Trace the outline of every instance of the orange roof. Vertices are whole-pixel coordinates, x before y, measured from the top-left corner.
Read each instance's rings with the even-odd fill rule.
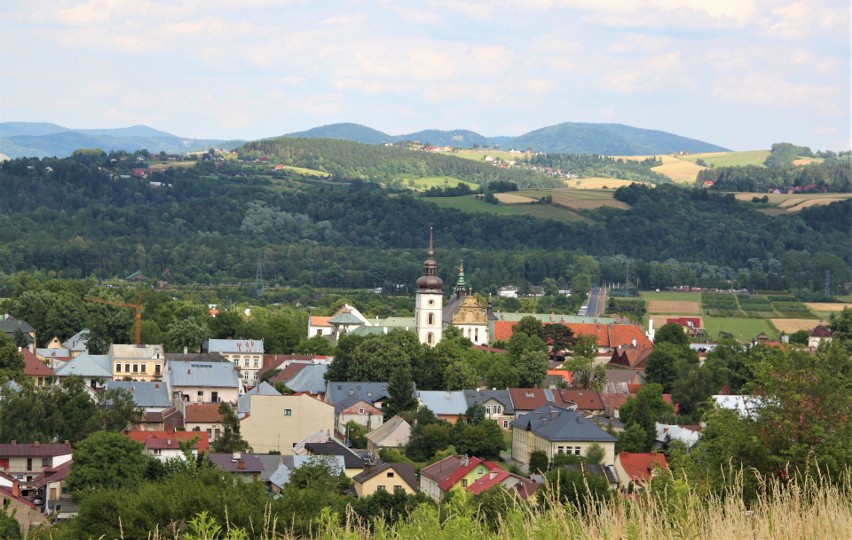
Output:
[[[620,452],[617,457],[628,476],[631,481],[636,481],[641,482],[651,478],[653,470],[658,467],[664,470],[668,470],[667,463],[665,455],[656,453],[640,453]]]
[[[603,402],[599,393],[594,391],[561,389],[560,392],[563,401],[570,401],[576,403],[578,410],[584,410],[588,411],[593,410],[603,410],[604,408]]]
[[[190,423],[222,423],[223,417],[218,410],[219,404],[211,403],[208,404],[187,404],[185,407],[185,422]]]
[[[31,377],[41,377],[56,376],[53,370],[42,362],[31,352],[28,349],[24,348],[21,352],[25,362],[24,375]]]
[[[191,441],[193,438],[198,437],[197,450],[200,452],[205,452],[209,450],[209,442],[208,433],[201,431],[141,431],[135,430],[127,433],[126,436],[132,440],[149,447],[148,439],[158,439],[161,441],[151,441],[151,447],[158,447],[163,448],[161,440],[165,440],[167,445],[168,440],[183,441]]]
[[[559,323],[571,329],[575,336],[584,335],[595,335],[599,347],[607,347],[618,348],[624,346],[633,346],[633,340],[636,340],[636,346],[652,348],[653,344],[645,335],[641,327],[631,324],[570,323]],[[511,338],[516,321],[494,321],[494,341],[505,341]]]
[[[568,385],[572,384],[572,372],[560,369],[551,369],[547,371],[547,375],[561,377],[565,380]]]
[[[333,316],[311,316],[309,322],[309,326],[319,326],[332,327],[334,326],[328,322]]]

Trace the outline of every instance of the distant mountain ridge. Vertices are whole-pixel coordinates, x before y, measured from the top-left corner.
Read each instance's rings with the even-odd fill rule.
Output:
[[[439,146],[467,148],[477,145],[497,146],[502,149],[532,149],[536,151],[566,153],[583,153],[613,155],[636,155],[673,153],[682,151],[695,153],[730,151],[728,149],[714,144],[661,131],[644,129],[620,124],[600,124],[567,122],[538,129],[516,137],[505,136],[487,137],[469,130],[426,130],[408,134],[390,135],[363,125],[351,123],[339,123],[327,125],[285,135],[289,137],[340,139],[367,144],[391,143],[409,140]]]
[[[551,153],[579,153],[613,155],[665,154],[684,151],[693,153],[729,151],[724,147],[662,131],[643,129],[620,124],[600,124],[567,122],[541,128],[516,137],[506,136],[487,137],[469,130],[426,130],[400,135],[390,135],[367,126],[353,123],[336,123],[284,135],[289,137],[337,139],[366,144],[378,144],[411,141],[458,148],[469,148],[475,146],[497,146],[501,149],[529,149]],[[73,129],[50,123],[6,122],[0,124],[0,153],[12,157],[69,157],[78,148],[100,148],[105,151],[122,150],[130,152],[144,148],[151,152],[183,153],[213,146],[228,149],[236,148],[246,142],[241,140],[200,139],[184,138],[143,125],[112,129]]]
[[[197,139],[181,137],[142,125],[111,129],[73,129],[50,123],[6,122],[0,124],[0,152],[12,158],[25,157],[67,157],[79,148],[100,148],[105,151],[115,151],[122,150],[130,152],[145,149],[153,153],[164,151],[168,153],[183,153],[213,146],[230,149],[238,147],[246,141],[239,140]]]

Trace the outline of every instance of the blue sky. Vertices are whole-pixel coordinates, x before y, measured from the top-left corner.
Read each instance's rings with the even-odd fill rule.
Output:
[[[81,0],[55,1],[5,0],[0,5],[0,121],[45,121],[75,128],[105,128],[144,124],[182,136],[249,139],[273,136],[336,122],[357,122],[394,135],[426,129],[471,129],[487,136],[512,135],[563,122],[612,122],[676,133],[740,150],[764,148],[781,141],[833,150],[850,149],[850,9],[848,0],[452,0],[386,1],[186,0]]]

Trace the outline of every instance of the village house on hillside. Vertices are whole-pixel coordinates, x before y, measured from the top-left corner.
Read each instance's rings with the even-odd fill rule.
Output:
[[[586,455],[590,446],[597,442],[604,450],[604,465],[613,465],[615,457],[615,438],[579,413],[554,405],[544,405],[531,412],[517,418],[512,423],[512,459],[523,464],[529,463],[530,455],[533,451],[539,450],[544,452],[549,460],[559,453],[581,456]]]

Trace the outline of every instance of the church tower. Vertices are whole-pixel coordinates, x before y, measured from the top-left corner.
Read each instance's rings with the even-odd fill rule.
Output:
[[[434,259],[432,227],[430,233],[428,257],[424,264],[424,274],[416,282],[417,290],[415,308],[415,326],[419,341],[424,344],[433,347],[442,340],[442,326],[443,282],[437,275],[437,264]]]

